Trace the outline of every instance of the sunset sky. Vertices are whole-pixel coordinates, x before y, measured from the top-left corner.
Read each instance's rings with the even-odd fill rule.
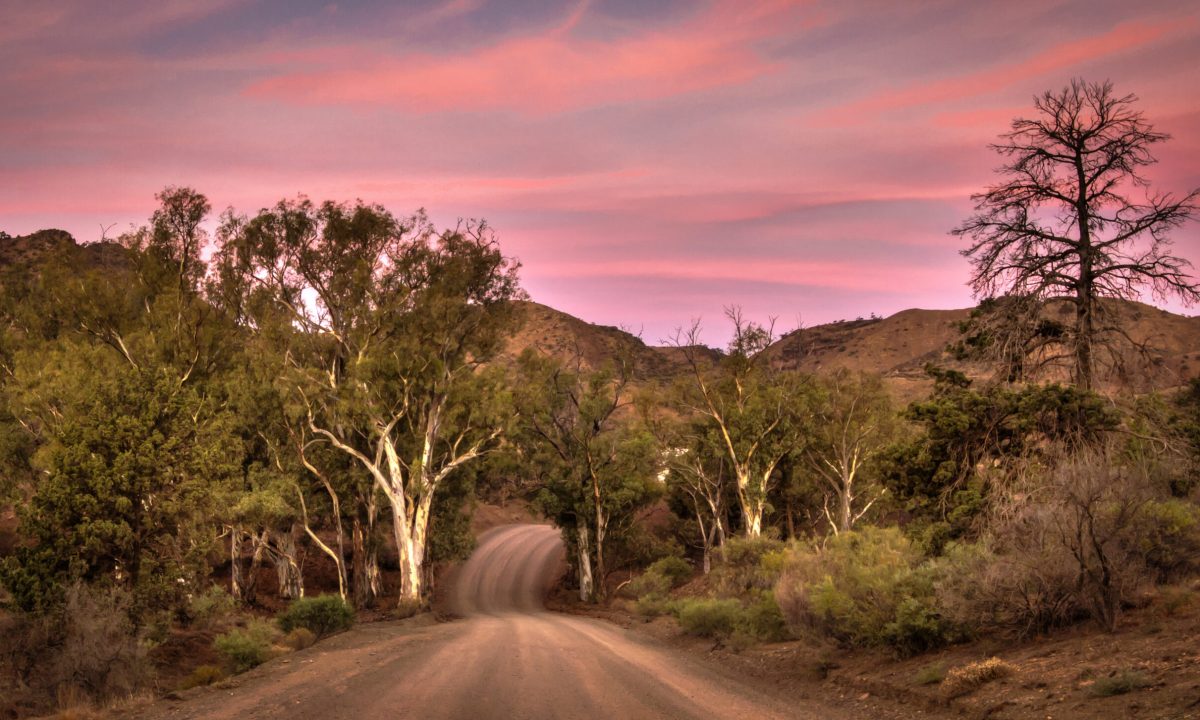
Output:
[[[435,0],[409,3],[202,0],[52,1],[0,0],[0,229],[15,235],[57,226],[88,242],[114,222],[113,234],[150,216],[156,191],[169,184],[191,185],[207,194],[215,207],[252,212],[285,196],[380,202],[400,215],[424,206],[439,225],[482,216],[494,226],[506,252],[522,259],[524,284],[533,298],[597,323],[627,326],[653,344],[698,315],[718,341],[721,306],[738,302],[754,318],[777,316],[782,327],[916,308],[969,306],[968,267],[948,231],[971,212],[970,195],[991,181],[996,159],[986,147],[1017,116],[1030,113],[1032,95],[1063,86],[1072,76],[1113,80],[1119,93],[1135,92],[1152,124],[1175,137],[1160,148],[1152,177],[1161,188],[1181,192],[1200,185],[1200,3],[1063,1],[1009,2],[724,2]],[[1178,252],[1200,263],[1200,227],[1194,224],[1175,234]]]

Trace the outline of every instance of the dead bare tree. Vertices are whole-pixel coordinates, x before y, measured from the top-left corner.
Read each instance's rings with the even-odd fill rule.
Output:
[[[1189,274],[1190,262],[1169,252],[1169,233],[1195,216],[1200,188],[1182,197],[1151,190],[1142,171],[1156,161],[1150,149],[1170,136],[1155,131],[1135,107],[1135,95],[1115,96],[1111,82],[1091,83],[1076,79],[1060,91],[1048,91],[1035,99],[1036,117],[1014,119],[1011,130],[991,147],[1006,160],[998,170],[1003,181],[974,196],[977,213],[951,232],[971,242],[962,252],[975,266],[970,283],[977,297],[1015,296],[1040,302],[1062,297],[1074,305],[1074,319],[1057,341],[1065,349],[1075,383],[1087,389],[1094,384],[1097,347],[1111,347],[1120,337],[1103,298],[1136,299],[1145,288],[1158,298],[1177,297],[1189,304],[1200,299],[1200,290]],[[1015,321],[1040,322],[1041,312],[1014,314]]]

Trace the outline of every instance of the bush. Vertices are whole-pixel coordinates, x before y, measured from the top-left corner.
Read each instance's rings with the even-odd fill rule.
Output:
[[[311,646],[316,642],[316,635],[311,631],[306,628],[299,627],[294,629],[285,636],[283,640],[284,645],[296,651],[302,650]]]
[[[130,614],[130,596],[123,591],[94,589],[83,585],[74,585],[66,591],[62,629],[64,633],[57,656],[49,670],[49,676],[60,684],[65,682],[77,685],[94,699],[101,700],[119,695],[127,695],[142,685],[146,670],[145,653],[137,638]]]
[[[304,628],[321,637],[347,629],[353,624],[354,613],[351,607],[337,595],[322,595],[297,599],[278,617],[279,626],[287,633],[297,628]]]
[[[650,569],[631,581],[626,587],[625,591],[633,597],[639,599],[652,596],[665,597],[672,587],[670,579],[654,570]]]
[[[200,628],[209,628],[218,626],[233,616],[237,609],[237,601],[225,590],[215,585],[211,585],[207,590],[192,597],[188,605],[186,615],[189,623]]]
[[[775,585],[783,568],[787,553],[785,543],[766,537],[752,538],[733,538],[727,541],[721,551],[722,562],[718,565],[713,574],[719,594],[726,596],[753,596],[760,592],[771,590]]]
[[[956,697],[967,694],[992,681],[1012,674],[1015,670],[1014,665],[995,657],[954,668],[947,672],[942,684],[943,691],[950,697]]]
[[[1185,500],[1171,498],[1166,500],[1149,501],[1139,509],[1132,534],[1137,552],[1160,580],[1173,580],[1193,573],[1200,568],[1200,507]]]
[[[259,620],[252,620],[245,629],[236,629],[216,637],[214,647],[223,658],[232,673],[244,672],[265,662],[272,657],[272,642],[277,634],[275,628],[269,623]]]
[[[778,642],[792,638],[787,623],[773,595],[769,593],[763,593],[757,601],[751,603],[741,610],[737,619],[736,628],[737,632],[759,642]]]
[[[197,687],[211,685],[222,680],[226,677],[225,672],[219,667],[212,665],[202,665],[195,668],[192,672],[181,684],[179,690],[185,690]]]
[[[923,686],[939,684],[945,679],[946,673],[946,667],[944,663],[938,662],[923,667],[916,672],[913,678],[914,684]]]
[[[898,528],[865,528],[828,538],[824,548],[797,548],[791,552],[777,586],[775,595],[784,616],[794,631],[814,631],[834,638],[846,644],[860,646],[889,645],[902,655],[935,647],[955,635],[936,608],[930,572],[922,567],[920,555]]]
[[[702,637],[727,638],[736,630],[741,613],[741,607],[739,601],[728,599],[693,599],[681,602],[678,609],[678,619],[685,632]]]
[[[1089,689],[1090,694],[1097,697],[1106,697],[1125,694],[1137,689],[1143,689],[1152,685],[1148,678],[1140,672],[1132,670],[1125,670],[1111,676],[1098,679],[1093,683]]]
[[[655,574],[667,580],[671,589],[686,583],[692,577],[694,570],[691,564],[682,558],[675,556],[667,556],[651,564],[647,570],[646,574]]]

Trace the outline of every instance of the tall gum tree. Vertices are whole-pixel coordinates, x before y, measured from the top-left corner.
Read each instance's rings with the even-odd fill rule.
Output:
[[[432,501],[449,474],[493,448],[507,416],[495,402],[501,397],[493,376],[479,368],[496,354],[514,318],[512,301],[521,295],[517,279],[518,264],[503,256],[488,227],[481,223],[469,223],[447,232],[437,233],[421,213],[400,221],[378,205],[324,203],[318,207],[306,199],[282,202],[250,219],[227,214],[221,230],[217,274],[224,286],[223,294],[256,309],[260,332],[270,332],[286,344],[287,381],[302,404],[309,432],[354,460],[371,478],[390,508],[401,573],[399,603],[421,602]]]
[[[773,328],[745,320],[739,307],[730,307],[725,312],[735,331],[727,353],[715,361],[709,361],[700,342],[700,324],[695,322],[688,331],[679,331],[672,343],[682,351],[692,370],[692,381],[680,388],[680,410],[686,414],[704,419],[707,440],[726,460],[733,476],[745,534],[751,538],[761,535],[768,506],[767,498],[780,464],[803,435],[810,416],[811,389],[807,380],[798,374],[774,370],[766,353],[774,339]]]
[[[1011,130],[991,147],[1006,161],[997,169],[1002,181],[974,197],[977,212],[952,232],[971,241],[962,252],[973,264],[971,287],[980,299],[1011,298],[1001,308],[1025,307],[993,334],[1020,337],[1016,347],[1037,346],[1045,350],[1047,343],[1030,342],[1028,336],[1046,328],[1041,313],[1044,301],[1061,297],[1074,305],[1074,321],[1066,332],[1048,339],[1064,348],[1076,383],[1086,389],[1094,384],[1097,345],[1111,348],[1122,334],[1101,298],[1136,299],[1145,288],[1158,298],[1174,296],[1189,304],[1200,299],[1200,292],[1189,274],[1190,262],[1170,253],[1169,233],[1195,216],[1200,189],[1181,196],[1151,190],[1143,171],[1156,161],[1150,150],[1170,137],[1154,130],[1135,106],[1135,95],[1116,96],[1112,84],[1073,80],[1067,87],[1035,97],[1035,117],[1014,119]],[[1001,349],[1015,344],[1002,337],[992,344]]]

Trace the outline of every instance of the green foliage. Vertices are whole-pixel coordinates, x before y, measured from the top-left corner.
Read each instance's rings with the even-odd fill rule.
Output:
[[[678,620],[686,633],[703,637],[726,638],[732,635],[737,628],[742,612],[741,604],[737,600],[729,599],[690,599],[679,602],[677,612]]]
[[[260,620],[251,620],[244,629],[235,629],[216,637],[214,641],[214,647],[221,656],[232,673],[241,673],[260,665],[272,657],[272,643],[279,634],[273,623]]]
[[[946,675],[946,665],[942,662],[937,662],[921,667],[915,674],[913,678],[914,685],[935,685],[941,683],[944,679]]]
[[[215,585],[211,585],[206,590],[193,596],[188,604],[187,613],[187,619],[192,625],[200,627],[211,627],[218,626],[232,617],[237,609],[237,601],[224,589]]]
[[[952,637],[952,632],[935,608],[932,582],[921,566],[921,556],[898,528],[867,528],[827,538],[824,548],[796,548],[791,552],[774,594],[794,631],[818,632],[850,645],[869,646],[887,645],[903,656],[943,644]]]
[[[790,639],[791,634],[781,610],[772,593],[767,592],[761,594],[758,598],[743,607],[737,619],[735,628],[738,633],[755,641],[762,642],[777,642]]]
[[[670,588],[678,587],[691,579],[694,569],[689,562],[678,556],[667,556],[656,561],[648,567],[646,574],[656,574],[667,580]]]
[[[1139,508],[1130,537],[1137,551],[1160,580],[1176,579],[1200,569],[1200,507],[1191,502],[1175,498],[1148,501]]]
[[[1109,676],[1096,679],[1089,688],[1089,694],[1098,697],[1108,697],[1126,694],[1135,690],[1151,687],[1153,684],[1145,674],[1136,670],[1126,669]]]
[[[182,602],[183,594],[195,587],[204,571],[208,539],[205,517],[215,515],[216,489],[234,470],[224,431],[224,416],[212,412],[191,389],[170,378],[124,366],[101,366],[77,380],[72,408],[54,428],[53,441],[40,451],[37,462],[47,472],[21,515],[21,532],[36,541],[36,547],[23,549],[0,565],[0,579],[23,609],[43,609],[61,597],[61,588],[72,580],[115,583],[131,589],[139,608],[169,607]]]
[[[301,598],[292,602],[289,606],[278,618],[279,625],[284,632],[290,632],[296,628],[304,628],[321,637],[347,629],[353,624],[354,613],[352,608],[337,595],[326,594],[314,597]]]
[[[720,594],[735,597],[747,597],[774,588],[787,557],[786,545],[780,541],[764,536],[751,538],[739,537],[729,539],[722,549],[722,561],[714,571],[714,580]]]
[[[913,438],[891,447],[881,458],[883,482],[914,520],[908,528],[928,552],[937,554],[950,541],[977,533],[979,519],[997,482],[1020,464],[1028,464],[1041,453],[1056,447],[1077,447],[1096,444],[1118,425],[1120,415],[1099,395],[1067,385],[1031,385],[1017,389],[998,385],[976,391],[960,373],[928,368],[935,379],[935,391],[929,400],[911,404],[904,415],[921,430]]]

